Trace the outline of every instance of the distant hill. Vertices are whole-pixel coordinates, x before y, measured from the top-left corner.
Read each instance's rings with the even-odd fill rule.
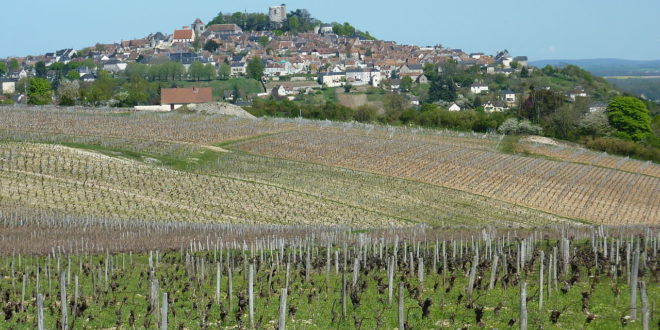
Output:
[[[530,64],[539,67],[543,67],[547,65],[558,66],[563,66],[571,64],[576,65],[598,76],[606,77],[617,76],[660,76],[660,60],[641,61],[617,59],[584,59],[580,60],[542,60],[530,62]]]

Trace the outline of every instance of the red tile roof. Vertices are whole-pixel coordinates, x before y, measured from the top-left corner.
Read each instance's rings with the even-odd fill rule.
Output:
[[[212,88],[174,88],[170,89],[161,89],[161,105],[174,104],[191,104],[208,103],[212,102]]]
[[[184,40],[193,39],[193,31],[191,30],[175,30],[173,39],[176,40]]]

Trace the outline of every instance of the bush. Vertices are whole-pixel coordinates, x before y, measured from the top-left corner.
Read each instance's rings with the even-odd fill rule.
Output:
[[[606,152],[612,154],[620,155],[645,160],[650,160],[657,163],[660,163],[660,149],[625,140],[614,138],[592,138],[588,137],[583,139],[584,145],[591,149]]]
[[[519,121],[514,118],[509,118],[501,124],[498,130],[500,133],[510,135],[538,135],[542,134],[542,127],[532,124],[529,120],[525,120]]]

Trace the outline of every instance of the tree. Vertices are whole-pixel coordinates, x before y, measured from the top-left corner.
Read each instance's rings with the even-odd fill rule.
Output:
[[[579,121],[578,125],[580,129],[580,133],[583,135],[589,135],[595,138],[601,136],[605,136],[609,134],[612,130],[608,120],[607,113],[603,112],[597,112],[593,113],[589,113],[584,116],[584,118]]]
[[[203,47],[199,38],[195,38],[195,39],[192,44],[193,49],[197,52],[198,51]]]
[[[40,61],[35,64],[35,72],[37,77],[42,77],[42,78],[46,77],[47,71],[47,69],[45,63],[42,61]]]
[[[413,81],[411,77],[409,76],[405,76],[401,81],[400,87],[402,90],[409,91],[412,89],[413,85]]]
[[[212,64],[208,63],[204,66],[204,67],[202,71],[202,76],[207,80],[211,80],[216,77],[216,70],[214,66]]]
[[[254,57],[248,64],[247,69],[247,73],[248,77],[256,80],[260,80],[262,79],[265,67],[260,57]]]
[[[225,63],[223,63],[220,67],[218,74],[220,79],[228,79],[231,73],[231,68],[229,64]]]
[[[538,123],[541,122],[541,118],[543,118],[554,113],[563,106],[565,102],[565,98],[563,94],[549,90],[533,90],[530,94],[523,102],[520,111],[520,116]]]
[[[263,48],[265,48],[267,47],[269,42],[270,42],[270,38],[267,36],[261,36],[258,41],[259,45]]]
[[[528,71],[527,67],[523,67],[521,70],[520,77],[523,78],[528,78],[529,76],[529,69]]]
[[[0,62],[0,76],[3,76],[7,71],[7,66],[5,62]]]
[[[294,32],[298,32],[298,30],[300,27],[300,23],[298,17],[294,16],[288,18],[288,23],[289,31]]]
[[[640,141],[651,133],[651,122],[649,110],[642,101],[634,97],[628,97],[624,96],[614,98],[608,105],[607,113],[610,125],[616,130],[619,137],[636,141]]]
[[[66,74],[66,78],[70,80],[78,80],[80,79],[80,75],[78,71],[72,70]]]
[[[448,102],[452,102],[456,100],[457,96],[456,86],[452,80],[448,78],[444,75],[438,75],[435,79],[431,80],[431,84],[429,90],[429,98],[431,102],[442,100]]]
[[[9,62],[9,71],[12,72],[18,71],[20,69],[20,65],[17,59],[11,59]]]
[[[208,40],[204,46],[204,48],[203,49],[212,53],[213,53],[219,48],[219,44],[217,43],[213,40]]]
[[[51,83],[47,80],[43,78],[32,78],[29,80],[28,97],[28,103],[35,105],[41,105],[50,104],[52,100],[52,90]]]
[[[58,96],[59,94],[59,104],[63,106],[71,106],[75,105],[77,101],[80,96],[80,86],[78,81],[62,80],[59,85],[57,91]],[[75,72],[74,70],[69,72]]]
[[[194,61],[190,66],[188,70],[188,74],[190,78],[199,81],[204,74],[204,66],[201,62],[197,61]]]
[[[350,91],[351,91],[353,87],[352,85],[347,83],[348,84],[343,85],[345,93],[350,93]]]

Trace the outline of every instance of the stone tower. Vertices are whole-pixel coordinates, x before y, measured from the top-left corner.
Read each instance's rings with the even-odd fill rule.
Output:
[[[201,36],[201,34],[206,30],[205,25],[201,19],[197,18],[191,26],[192,29],[197,37]]]
[[[274,6],[269,8],[269,18],[271,22],[276,23],[284,23],[287,19],[287,5],[283,4],[279,6]]]

